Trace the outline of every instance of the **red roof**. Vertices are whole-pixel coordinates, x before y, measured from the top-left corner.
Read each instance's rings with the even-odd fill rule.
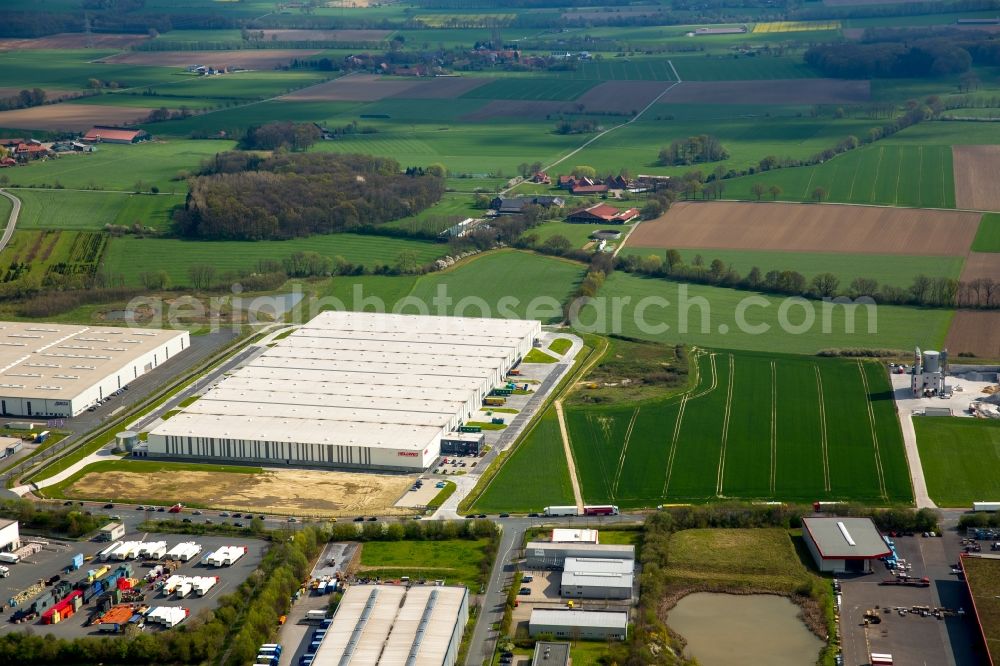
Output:
[[[6,138],[4,139],[0,139],[0,146],[16,146],[25,143],[25,139],[21,138]]]
[[[639,213],[638,209],[632,208],[622,211],[611,205],[604,203],[598,203],[587,208],[578,210],[570,214],[570,217],[590,218],[607,222],[627,222],[635,218]]]
[[[82,139],[89,141],[108,140],[133,141],[141,132],[141,130],[136,130],[118,129],[103,127],[93,127]]]
[[[581,194],[600,193],[607,192],[609,188],[607,185],[601,184],[599,185],[590,185],[574,186],[571,190],[573,194],[583,193]]]
[[[15,150],[18,153],[34,153],[47,152],[47,150],[44,146],[32,144],[19,144]]]

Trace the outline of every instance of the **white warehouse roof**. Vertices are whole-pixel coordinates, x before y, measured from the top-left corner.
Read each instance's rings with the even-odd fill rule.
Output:
[[[255,364],[240,369],[233,374],[231,378],[239,378],[259,384],[265,381],[277,381],[283,386],[292,386],[287,380],[306,382],[315,387],[318,392],[325,392],[330,385],[339,386],[342,391],[361,391],[376,387],[403,387],[409,389],[416,387],[429,390],[444,388],[452,390],[474,391],[482,386],[482,378],[466,378],[452,377],[448,379],[447,387],[432,385],[428,386],[427,378],[408,374],[393,374],[389,373],[370,376],[364,383],[358,384],[357,372],[350,371],[294,369],[279,365],[273,367]]]
[[[588,543],[599,544],[599,530],[579,528],[553,528],[551,540],[554,543]]]
[[[575,586],[594,588],[633,588],[633,577],[634,561],[604,558],[588,558],[566,557],[561,581],[562,587]]]
[[[529,622],[533,625],[571,627],[588,627],[597,628],[620,629],[624,632],[627,627],[628,613],[624,611],[596,611],[536,609],[532,610]]]

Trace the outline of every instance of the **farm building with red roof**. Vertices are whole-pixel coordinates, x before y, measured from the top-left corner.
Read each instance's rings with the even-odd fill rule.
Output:
[[[88,142],[97,142],[121,144],[133,144],[148,139],[149,135],[144,130],[138,129],[119,128],[103,126],[95,126],[85,134],[82,140]]]
[[[625,224],[635,219],[640,214],[638,209],[632,208],[622,211],[615,207],[604,203],[598,203],[582,209],[577,210],[569,214],[567,221],[575,223],[618,224]]]

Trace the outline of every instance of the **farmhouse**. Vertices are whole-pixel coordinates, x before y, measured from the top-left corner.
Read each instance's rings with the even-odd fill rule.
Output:
[[[607,185],[603,184],[581,185],[574,185],[569,188],[571,193],[576,196],[581,196],[597,194],[603,194],[608,192],[610,188]]]
[[[872,570],[872,561],[890,555],[891,551],[872,521],[868,518],[830,517],[811,517],[802,519],[804,540],[820,571],[829,572],[868,572]]]
[[[16,322],[0,322],[0,413],[5,416],[36,416],[69,417],[77,415],[190,347],[189,332],[151,329],[138,329]]]
[[[562,208],[565,204],[564,198],[558,196],[544,195],[530,197],[515,197],[511,198],[499,197],[494,198],[490,203],[490,207],[499,215],[506,215],[521,214],[525,206],[532,205],[536,205],[545,208]]]
[[[599,203],[571,212],[566,218],[568,222],[575,223],[616,224],[626,224],[639,216],[639,209],[631,208],[623,211],[609,204]]]
[[[441,453],[443,440],[474,448],[480,445],[452,436],[480,408],[484,399],[532,347],[542,328],[538,321],[423,316],[331,311],[322,313],[221,382],[195,402],[149,432],[148,456],[255,463],[414,471],[426,469]]]
[[[140,129],[119,128],[106,126],[95,126],[82,137],[83,141],[94,143],[98,142],[120,144],[133,144],[150,139],[148,133]]]
[[[18,161],[24,162],[44,157],[48,155],[49,151],[46,147],[38,143],[27,142],[29,143],[23,143],[17,146],[14,151],[15,156]]]
[[[409,587],[397,585],[353,585],[348,587],[327,630],[315,652],[314,664],[344,664],[399,665],[403,664],[453,666],[457,661],[460,644],[468,618],[468,591],[465,587],[420,585]]]
[[[537,172],[533,174],[530,180],[532,183],[541,184],[551,184],[551,179],[546,172]]]

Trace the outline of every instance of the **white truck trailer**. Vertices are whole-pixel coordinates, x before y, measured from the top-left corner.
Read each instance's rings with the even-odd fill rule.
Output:
[[[578,507],[574,505],[566,505],[564,506],[548,506],[544,508],[544,516],[576,516],[580,515]]]

